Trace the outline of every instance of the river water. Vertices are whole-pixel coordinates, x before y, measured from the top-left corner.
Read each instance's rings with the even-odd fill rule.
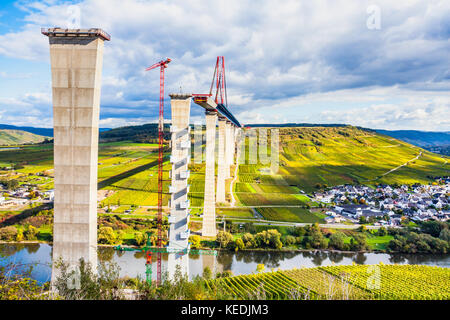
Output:
[[[419,264],[444,267],[450,267],[450,254],[396,254],[374,253],[348,253],[325,251],[284,252],[266,251],[236,252],[220,251],[217,256],[207,256],[189,255],[189,277],[201,274],[204,267],[208,266],[212,270],[219,272],[230,269],[234,275],[249,274],[256,271],[257,264],[264,264],[266,271],[279,268],[283,270],[295,268],[333,265],[370,264],[377,264],[381,262],[385,264]],[[51,263],[52,247],[47,244],[0,244],[0,265],[12,263],[28,266],[33,265],[32,277],[40,282],[49,281],[51,276]],[[135,276],[145,277],[145,255],[141,252],[119,252],[109,247],[99,247],[98,252],[99,261],[106,262],[114,262],[119,265],[121,276],[137,277]],[[162,272],[167,268],[167,254],[162,255]],[[156,276],[156,263],[153,263],[153,276]]]

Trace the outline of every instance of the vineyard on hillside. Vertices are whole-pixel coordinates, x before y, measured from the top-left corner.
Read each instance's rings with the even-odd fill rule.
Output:
[[[296,269],[285,271],[275,271],[263,273],[215,279],[206,282],[206,287],[214,291],[223,290],[231,293],[237,299],[283,299],[296,300],[325,299],[330,300],[335,299],[340,300],[344,299],[357,300],[385,299],[400,300],[450,300],[450,269],[446,268],[415,265],[381,265],[364,265],[334,266]]]
[[[378,265],[374,266],[358,265],[353,266],[318,267],[322,270],[339,278],[345,277],[355,286],[367,290],[376,298],[382,299],[407,300],[446,300],[450,299],[450,269],[431,266],[415,265]]]

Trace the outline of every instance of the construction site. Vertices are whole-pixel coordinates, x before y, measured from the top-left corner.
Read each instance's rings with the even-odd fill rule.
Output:
[[[97,266],[97,167],[101,80],[104,42],[112,40],[110,36],[102,29],[72,29],[50,28],[41,30],[42,34],[49,37],[52,83],[54,146],[54,238],[53,261],[60,259],[74,266],[82,259]],[[170,93],[171,122],[170,163],[172,167],[170,174],[170,213],[167,218],[169,224],[168,243],[163,246],[163,185],[165,72],[172,59],[167,58],[152,65],[144,70],[160,70],[158,134],[158,184],[157,245],[152,247],[149,234],[147,244],[141,248],[132,248],[117,246],[116,250],[142,251],[146,253],[147,281],[158,285],[163,281],[162,274],[167,272],[170,279],[178,268],[184,273],[188,273],[188,254],[200,254],[206,259],[213,259],[217,252],[213,250],[192,250],[189,241],[190,203],[188,199],[189,188],[188,181],[190,173],[187,166],[191,161],[191,128],[190,121],[191,103],[204,109],[206,126],[205,159],[206,164],[203,217],[201,235],[212,238],[216,237],[216,203],[225,201],[225,180],[230,178],[230,166],[236,163],[238,147],[240,143],[242,126],[229,109],[227,98],[225,68],[224,56],[218,56],[216,62],[209,93]],[[167,270],[162,270],[161,256],[164,252],[168,254]],[[152,274],[152,263],[156,263],[156,278]],[[55,267],[51,275],[53,280],[58,276]]]

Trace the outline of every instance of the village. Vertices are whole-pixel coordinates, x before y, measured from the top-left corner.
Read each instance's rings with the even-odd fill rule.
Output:
[[[411,186],[405,185],[394,186],[386,185],[378,185],[375,189],[365,185],[341,185],[329,188],[326,191],[314,193],[314,199],[327,205],[328,210],[326,212],[327,216],[324,220],[328,223],[340,223],[344,222],[359,223],[371,223],[375,225],[394,226],[401,226],[403,222],[407,220],[415,222],[430,220],[447,221],[450,217],[450,205],[449,201],[450,187],[450,177],[436,178],[436,182],[430,185],[415,184]]]
[[[13,207],[18,207],[22,206],[29,205],[36,203],[42,204],[43,203],[50,203],[54,201],[54,190],[39,191],[37,185],[22,185],[16,189],[12,190],[6,187],[0,183],[0,208],[7,209]]]

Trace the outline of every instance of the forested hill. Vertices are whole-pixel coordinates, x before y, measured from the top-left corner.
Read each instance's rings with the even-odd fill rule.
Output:
[[[115,128],[104,132],[100,132],[100,142],[132,141],[135,142],[149,142],[153,143],[157,141],[158,133],[158,123],[153,123],[149,124],[135,126],[130,126]],[[165,125],[165,139],[169,139],[169,125]]]

